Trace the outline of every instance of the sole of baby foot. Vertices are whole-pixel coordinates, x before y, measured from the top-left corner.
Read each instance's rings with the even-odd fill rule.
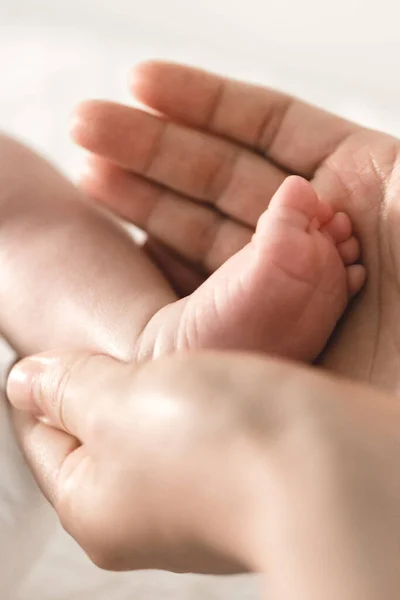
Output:
[[[299,177],[289,177],[274,196],[268,208],[260,218],[252,241],[217,270],[190,296],[161,310],[153,319],[141,340],[141,355],[146,355],[149,347],[154,357],[175,350],[214,348],[257,351],[305,361],[313,361],[322,351],[349,301],[362,287],[365,277],[365,268],[355,262],[359,259],[360,249],[357,239],[353,236],[351,222],[346,214],[333,212],[330,206],[320,201],[310,183]]]
[[[234,256],[209,278],[187,301],[184,316],[184,337],[190,347],[219,347],[262,351],[296,359],[311,361],[322,351],[349,301],[362,287],[365,277],[365,267],[356,263],[360,254],[359,243],[353,234],[350,218],[345,213],[334,213],[329,205],[320,201],[310,183],[300,177],[289,177],[272,199],[269,207],[261,217],[251,243]]]

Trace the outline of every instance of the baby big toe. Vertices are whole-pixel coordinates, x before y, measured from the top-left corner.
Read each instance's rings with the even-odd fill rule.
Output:
[[[311,184],[300,177],[292,176],[287,178],[275,194],[270,203],[269,207],[259,219],[256,231],[260,232],[275,226],[277,222],[306,231],[310,228],[310,224],[316,218],[317,214],[318,198]]]

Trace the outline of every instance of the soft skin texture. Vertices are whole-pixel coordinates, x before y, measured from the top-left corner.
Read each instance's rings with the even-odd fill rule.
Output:
[[[175,299],[175,295],[163,276],[118,224],[84,201],[82,194],[43,159],[15,141],[3,136],[0,140],[0,217],[2,225],[0,258],[2,286],[0,292],[0,330],[17,352],[24,355],[60,345],[81,345],[101,350],[124,359],[132,356],[134,341],[150,317],[164,303]]]
[[[132,77],[132,91],[138,100],[163,116],[161,120],[140,111],[104,102],[86,102],[75,113],[73,132],[76,141],[103,158],[93,157],[82,182],[86,190],[104,204],[148,230],[160,263],[181,288],[189,290],[247,242],[254,232],[258,218],[287,174],[299,174],[309,179],[321,199],[350,216],[362,248],[362,261],[368,273],[367,285],[353,304],[322,360],[327,367],[362,381],[367,381],[396,392],[399,386],[400,305],[398,289],[400,283],[399,200],[399,141],[385,134],[368,130],[273,90],[227,79],[180,65],[151,62],[135,67]],[[211,238],[214,243],[197,246],[190,240]]]
[[[130,139],[129,156],[124,160],[120,158],[117,136],[103,144],[108,118],[106,110],[98,120],[97,105],[87,104],[79,113],[74,130],[81,143],[88,141],[80,137],[91,120],[90,141],[92,151],[103,154],[105,159],[95,159],[85,180],[86,189],[113,208],[150,230],[152,253],[176,287],[189,292],[208,274],[251,239],[257,219],[268,201],[288,173],[299,173],[310,178],[321,199],[350,214],[363,248],[363,262],[368,268],[368,284],[342,322],[341,328],[325,355],[325,364],[337,371],[394,391],[398,388],[399,303],[396,283],[399,279],[398,216],[398,141],[386,135],[369,131],[273,91],[225,80],[209,74],[173,65],[154,63],[141,66],[135,70],[134,92],[143,101],[168,117],[183,122],[185,135],[187,125],[202,130],[201,144],[222,137],[225,144],[211,166],[217,168],[219,155],[233,179],[225,194],[217,193],[210,201],[216,199],[221,208],[215,232],[216,241],[210,254],[188,242],[199,237],[197,226],[208,222],[208,212],[195,219],[192,227],[176,227],[177,213],[183,218],[190,213],[179,209],[170,220],[171,205],[163,200],[177,198],[192,208],[199,195],[195,183],[202,183],[203,161],[185,159],[198,156],[198,136],[189,128],[189,141],[175,163],[161,161],[162,173],[153,172],[150,179],[138,178],[139,167],[131,162],[134,155],[147,148],[148,116],[138,111]],[[230,171],[227,147],[239,150],[244,161]],[[29,439],[31,456],[43,445],[42,430]],[[370,486],[378,495],[381,485],[389,486],[394,479],[381,468],[382,482]],[[195,166],[183,181],[182,164]],[[164,157],[176,157],[174,142]],[[376,429],[371,428],[370,443],[374,445]],[[159,199],[157,212],[153,212],[156,195]],[[115,163],[126,166],[128,170],[116,167]],[[205,155],[213,157],[206,145]],[[175,239],[170,235],[174,224]],[[126,139],[121,137],[121,142],[126,148]],[[383,397],[374,396],[378,403]],[[371,472],[365,468],[366,478]],[[355,399],[350,396],[350,407]]]
[[[19,354],[23,355],[60,345],[86,347],[110,354],[121,359],[128,359],[135,355],[135,344],[149,319],[164,305],[175,301],[178,297],[159,268],[132,241],[119,225],[84,201],[83,196],[45,161],[20,144],[4,136],[0,136],[0,197],[1,235],[0,264],[1,284],[0,330]],[[44,595],[43,587],[32,591],[26,578],[43,548],[53,537],[55,520],[46,508],[24,466],[14,442],[5,405],[0,417],[1,432],[2,477],[0,483],[0,525],[3,547],[9,549],[3,560],[1,571],[2,589],[6,595],[16,596],[22,581],[28,585],[26,595]],[[79,552],[61,536],[48,563],[62,574],[71,567],[79,572],[79,583],[71,583],[71,588],[62,587],[58,594],[72,595],[74,589],[80,594],[105,594],[114,581],[108,575],[99,573],[81,560]],[[338,268],[342,292],[336,305],[337,315],[326,313],[331,320],[328,329],[332,327],[347,298],[346,271],[342,264],[350,261],[338,239],[337,244],[318,236]],[[332,224],[342,220],[340,228],[349,237],[348,218],[338,215]],[[141,342],[141,355],[151,355],[154,348],[154,339],[149,338],[146,352]],[[306,186],[307,193],[300,192],[300,200],[315,195],[300,179],[296,185]],[[17,551],[28,530],[31,534],[22,552]],[[243,340],[243,347],[249,346],[261,337]],[[327,329],[316,344],[325,345]],[[224,341],[232,345],[233,341],[230,330]],[[330,238],[336,238],[339,231],[333,230]],[[119,579],[121,591],[125,584]],[[352,252],[358,252],[357,243]]]
[[[400,534],[400,509],[399,442],[400,412],[397,398],[364,386],[337,379],[305,368],[252,355],[222,353],[175,357],[146,363],[140,367],[97,355],[66,351],[23,360],[9,376],[8,394],[14,406],[28,413],[14,413],[26,454],[40,485],[56,510],[65,528],[74,536],[97,564],[106,569],[135,569],[160,567],[180,571],[230,572],[239,568],[268,572],[268,598],[283,600],[394,600],[399,597],[398,541]],[[58,430],[52,429],[30,417],[40,411]]]
[[[46,162],[16,142],[3,137],[0,141],[0,180],[1,184],[0,211],[2,225],[0,270],[2,283],[1,293],[0,328],[13,347],[22,355],[60,346],[86,346],[121,358],[142,360],[184,349],[217,348],[238,348],[271,352],[287,357],[311,361],[321,352],[348,302],[349,293],[355,293],[362,283],[363,267],[354,265],[344,266],[358,259],[358,245],[351,233],[351,225],[347,215],[334,213],[318,199],[310,184],[296,177],[285,182],[262,217],[252,240],[188,297],[179,300],[160,270],[117,223],[84,200],[82,196]],[[347,245],[353,243],[352,256],[346,250]]]

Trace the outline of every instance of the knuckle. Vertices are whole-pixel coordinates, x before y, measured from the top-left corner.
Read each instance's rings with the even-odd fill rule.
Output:
[[[54,418],[62,424],[62,411],[61,406],[63,403],[65,392],[70,376],[70,370],[64,368],[61,370],[47,370],[34,380],[33,396],[38,407],[46,414]]]
[[[33,394],[38,407],[55,419],[66,430],[64,418],[64,407],[66,398],[70,394],[76,374],[82,369],[86,367],[91,358],[91,354],[85,354],[76,356],[69,356],[66,360],[62,360],[52,368],[44,370],[42,374],[34,380],[33,387]]]

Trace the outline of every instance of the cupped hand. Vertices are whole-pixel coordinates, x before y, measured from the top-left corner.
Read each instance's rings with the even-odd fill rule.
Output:
[[[110,208],[147,231],[150,237],[150,251],[163,270],[184,294],[192,290],[251,239],[258,218],[281,183],[288,175],[299,174],[311,181],[319,195],[337,210],[343,210],[350,215],[363,248],[362,262],[367,267],[368,284],[349,311],[323,359],[324,364],[338,372],[394,391],[398,387],[400,302],[398,289],[400,281],[400,246],[397,233],[399,221],[399,141],[387,135],[368,130],[273,90],[233,81],[191,68],[163,63],[151,62],[140,65],[133,71],[132,92],[152,113],[104,102],[83,103],[75,115],[73,134],[78,142],[94,153],[82,182],[86,191]]]
[[[24,412],[12,411],[24,450],[39,483],[65,527],[99,566],[108,569],[164,568],[177,571],[230,572],[246,569],[268,571],[269,597],[288,600],[397,599],[400,589],[398,542],[400,535],[400,479],[398,465],[400,453],[400,411],[396,399],[367,387],[322,375],[304,367],[244,354],[212,354],[177,356],[137,367],[102,356],[76,352],[61,352],[23,360],[11,373],[7,392],[13,405]],[[37,422],[35,415],[57,428]]]

